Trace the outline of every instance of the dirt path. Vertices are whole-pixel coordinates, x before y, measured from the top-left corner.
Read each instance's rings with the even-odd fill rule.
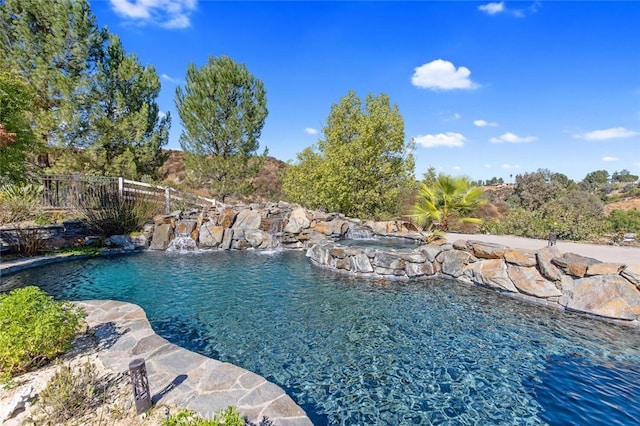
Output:
[[[578,243],[559,241],[557,243],[558,250],[563,253],[569,252],[597,259],[604,262],[608,262],[623,263],[628,265],[635,264],[640,264],[640,248],[636,247],[628,247]],[[449,233],[445,235],[447,240],[451,242],[458,240],[475,240],[479,241],[499,244],[514,248],[536,250],[548,246],[548,240],[542,240],[511,236],[476,234],[465,234]]]

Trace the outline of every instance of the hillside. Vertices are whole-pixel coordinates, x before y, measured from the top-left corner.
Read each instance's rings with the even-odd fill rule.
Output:
[[[288,166],[286,163],[273,157],[268,156],[265,160],[262,171],[259,174],[253,181],[256,188],[256,192],[251,198],[255,201],[278,201],[284,199],[284,194],[282,190],[282,175]],[[184,152],[177,150],[167,150],[168,156],[162,168],[164,183],[169,185],[188,189],[185,180]],[[205,195],[211,195],[203,188],[191,188],[192,191]]]

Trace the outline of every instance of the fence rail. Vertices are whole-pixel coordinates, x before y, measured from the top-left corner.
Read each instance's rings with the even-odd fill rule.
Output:
[[[215,199],[210,199],[200,196],[176,190],[170,187],[154,185],[125,179],[121,177],[110,177],[75,175],[49,175],[42,178],[42,183],[44,190],[42,196],[42,206],[47,209],[66,210],[76,208],[80,206],[90,207],[97,202],[103,202],[116,195],[121,199],[130,200],[140,200],[153,202],[164,205],[167,214],[174,210],[193,209],[201,209],[218,205]]]

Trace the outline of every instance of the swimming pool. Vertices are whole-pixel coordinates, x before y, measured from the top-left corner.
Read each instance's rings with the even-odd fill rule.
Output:
[[[499,424],[503,425],[582,424],[629,425],[640,417],[640,332],[532,305],[456,281],[438,279],[415,282],[389,282],[355,279],[313,267],[301,252],[213,252],[185,255],[153,252],[114,258],[101,258],[49,265],[2,278],[1,291],[34,283],[56,297],[70,299],[115,299],[135,303],[144,308],[155,332],[188,349],[250,369],[282,387],[304,409],[315,424],[387,424]]]

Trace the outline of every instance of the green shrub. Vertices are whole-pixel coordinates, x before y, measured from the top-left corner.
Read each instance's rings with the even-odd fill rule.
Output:
[[[35,215],[37,207],[40,203],[44,188],[33,184],[19,185],[8,184],[0,186],[0,224],[15,222],[31,219]]]
[[[212,420],[207,420],[198,416],[192,411],[188,410],[184,410],[172,415],[167,419],[162,422],[162,426],[217,426],[221,425],[228,426],[244,426],[246,422],[235,407],[230,406],[225,409],[216,411]],[[260,424],[265,424],[264,421]]]
[[[37,424],[48,424],[55,425],[63,423],[71,419],[77,419],[102,403],[101,391],[94,366],[88,362],[76,369],[69,366],[62,366],[58,369],[45,388],[39,395],[39,412],[43,414],[37,419]]]
[[[0,294],[0,374],[5,379],[41,366],[58,355],[68,350],[77,331],[84,312],[68,302],[57,302],[37,287],[30,286],[14,290],[7,294]]]
[[[77,213],[84,218],[90,230],[97,235],[104,237],[108,237],[114,235],[123,235],[140,230],[145,223],[158,213],[162,211],[162,206],[153,200],[135,200],[122,198],[116,193],[107,192],[86,200],[84,200],[83,204],[77,207]]]
[[[628,211],[618,210],[613,210],[608,218],[612,228],[615,232],[624,233],[640,233],[640,211],[633,209]]]

